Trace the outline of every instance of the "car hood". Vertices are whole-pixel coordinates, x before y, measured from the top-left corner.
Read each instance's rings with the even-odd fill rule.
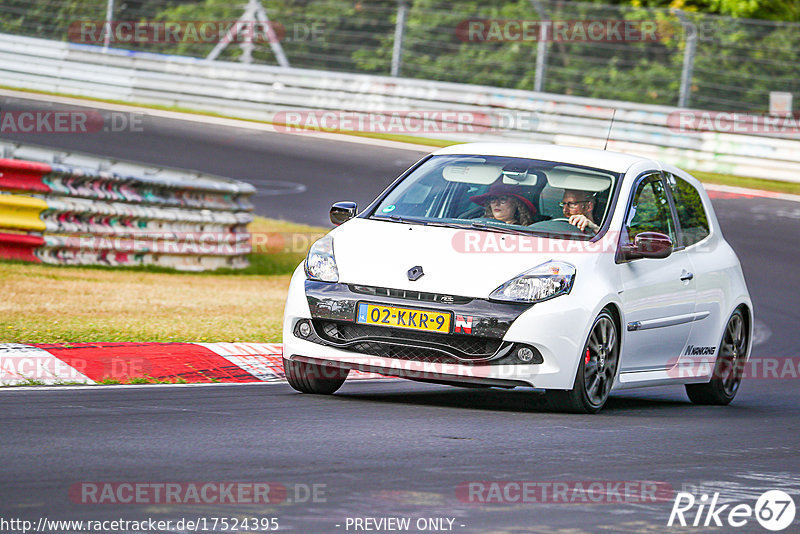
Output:
[[[585,246],[587,242],[562,240],[483,231],[458,229],[355,218],[332,231],[334,251],[339,273],[339,282],[344,283],[484,298],[506,281],[548,260],[568,261],[579,271],[596,262],[598,254],[575,253],[570,244]],[[408,280],[408,270],[416,266],[422,266],[424,275],[415,281]]]

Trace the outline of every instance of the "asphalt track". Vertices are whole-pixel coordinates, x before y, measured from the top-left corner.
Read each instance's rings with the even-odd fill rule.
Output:
[[[730,407],[691,406],[680,386],[616,393],[597,417],[553,413],[530,391],[469,390],[396,381],[348,383],[333,398],[297,395],[287,385],[92,388],[0,391],[0,518],[111,519],[246,517],[278,517],[282,530],[297,532],[345,532],[348,517],[450,517],[455,532],[621,532],[664,533],[672,502],[590,504],[580,503],[479,504],[461,501],[456,488],[468,481],[659,481],[676,490],[696,488],[696,494],[720,492],[720,502],[752,504],[767,489],[785,489],[800,506],[799,381],[796,377],[747,379]],[[291,194],[263,194],[256,198],[258,214],[325,225],[329,203],[341,199],[366,202],[421,154],[415,152],[325,140],[310,135],[292,136],[146,117],[142,133],[28,136],[23,141],[164,165],[183,166],[242,179],[278,191],[277,181],[301,184],[306,190]],[[752,357],[785,359],[797,357],[800,291],[798,243],[800,239],[800,204],[769,199],[724,198],[713,201],[725,235],[739,254],[756,309],[757,341]],[[276,505],[187,505],[79,504],[69,500],[69,487],[83,481],[170,482],[201,481],[277,482],[288,487],[291,501]],[[752,519],[746,526],[716,528],[716,532],[767,532]],[[323,483],[325,493],[313,502],[304,501],[304,487]],[[30,109],[42,104],[1,99],[1,109]],[[678,532],[699,532],[713,529],[688,527]],[[788,531],[797,532],[800,519]]]

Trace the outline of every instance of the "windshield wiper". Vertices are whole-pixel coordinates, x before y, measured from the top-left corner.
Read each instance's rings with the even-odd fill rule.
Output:
[[[407,218],[397,215],[391,215],[387,217],[377,217],[378,220],[389,220],[393,222],[412,224],[419,224],[425,226],[450,228],[459,229],[470,229],[490,231],[498,233],[503,233],[529,236],[534,234],[529,231],[520,230],[512,228],[508,228],[489,225],[483,222],[475,221],[468,223],[455,223],[436,221],[428,221],[417,219]]]
[[[524,231],[516,229],[492,226],[485,223],[476,221],[469,223],[458,223],[435,221],[426,221],[422,222],[427,226],[460,229],[468,229],[483,230],[501,233],[505,233],[523,235],[532,235],[531,232]]]
[[[466,224],[454,223],[443,222],[437,221],[429,221],[425,224],[429,226],[450,228],[461,229],[467,229],[470,227]]]
[[[526,236],[534,235],[529,231],[525,231],[512,228],[499,227],[491,225],[481,222],[476,221],[472,222],[470,226],[475,229],[492,231],[500,233],[507,233],[519,235],[528,235]]]
[[[416,224],[425,225],[429,224],[426,221],[417,219],[407,218],[397,215],[391,215],[387,217],[377,217],[373,216],[369,219],[384,220],[388,220],[392,222],[404,223],[409,224]]]

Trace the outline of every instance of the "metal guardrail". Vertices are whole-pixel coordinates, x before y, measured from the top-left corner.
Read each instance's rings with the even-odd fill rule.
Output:
[[[250,235],[245,226],[252,220],[252,206],[247,198],[255,192],[252,185],[211,176],[105,160],[81,154],[57,153],[37,147],[0,143],[0,231],[0,258],[58,264],[104,265],[153,265],[198,271],[222,268],[242,268],[248,266],[247,255],[251,250]]]
[[[242,64],[110,49],[106,54],[98,47],[0,34],[0,73],[4,85],[137,103],[166,105],[257,120],[274,121],[278,112],[312,109],[383,114],[399,111],[461,111],[481,123],[464,125],[480,128],[458,128],[458,134],[428,132],[424,136],[470,141],[479,140],[512,140],[595,147],[603,147],[614,115],[608,148],[655,158],[696,170],[800,182],[800,134],[752,135],[699,130],[677,131],[671,121],[678,108],[442,82]]]

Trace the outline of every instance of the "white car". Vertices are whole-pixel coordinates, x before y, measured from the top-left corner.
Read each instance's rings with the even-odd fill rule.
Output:
[[[421,159],[359,214],[354,202],[335,203],[329,216],[338,226],[312,246],[306,260],[294,273],[287,298],[283,328],[285,374],[290,385],[301,392],[327,394],[337,391],[351,370],[451,385],[543,389],[555,405],[572,412],[597,413],[613,390],[683,383],[692,402],[727,405],[737,393],[752,341],[752,305],[737,256],[722,235],[707,194],[697,180],[678,168],[645,158],[605,151],[549,145],[477,143],[449,146]]]

